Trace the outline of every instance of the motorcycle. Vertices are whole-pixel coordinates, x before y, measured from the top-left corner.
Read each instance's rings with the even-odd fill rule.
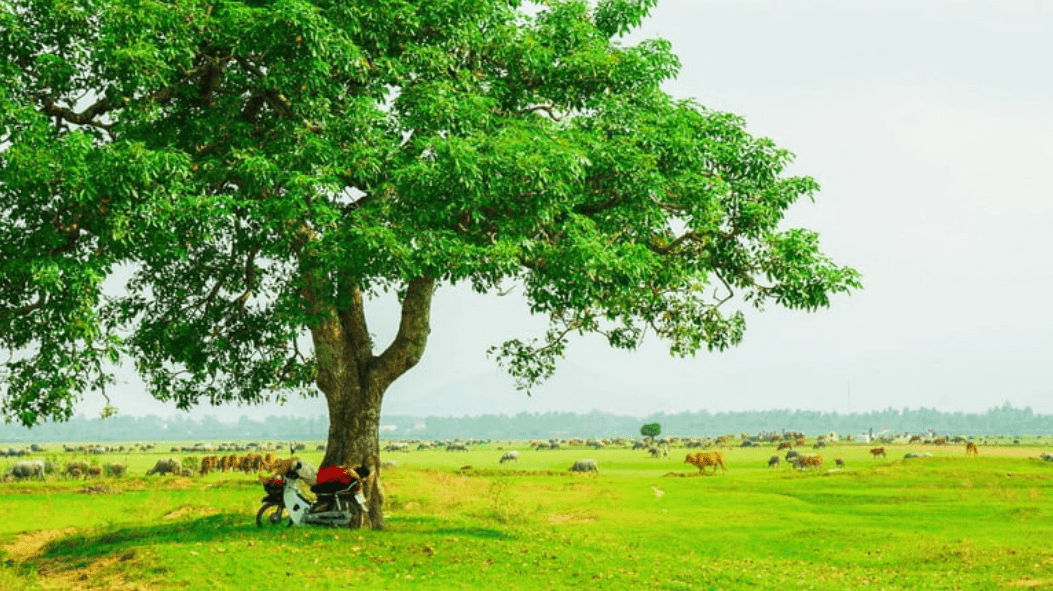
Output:
[[[362,516],[369,511],[363,491],[363,485],[370,473],[366,467],[331,466],[317,470],[316,484],[311,484],[309,488],[316,498],[312,501],[300,489],[301,483],[306,484],[301,473],[311,469],[298,460],[291,463],[288,469],[262,482],[267,495],[262,500],[262,505],[256,515],[257,527],[283,525],[289,527],[295,525],[353,526],[361,523]]]

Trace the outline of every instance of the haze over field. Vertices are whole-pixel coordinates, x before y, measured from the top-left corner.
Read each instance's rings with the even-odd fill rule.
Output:
[[[673,360],[655,339],[637,353],[610,351],[599,340],[575,340],[556,377],[529,397],[517,391],[484,352],[507,337],[539,335],[545,323],[530,318],[517,294],[484,298],[460,288],[444,288],[436,295],[431,340],[423,361],[387,392],[385,414],[454,416],[468,414],[600,410],[635,416],[700,409],[714,411],[789,408],[844,412],[921,406],[976,413],[1005,403],[1053,414],[1053,315],[1046,302],[1053,288],[1048,228],[1053,227],[1053,179],[1048,173],[1053,151],[1053,80],[1042,74],[1053,51],[1053,4],[982,1],[725,2],[662,0],[642,31],[627,42],[658,35],[670,40],[683,65],[670,93],[744,116],[753,135],[767,136],[799,155],[792,173],[812,175],[824,186],[815,203],[800,203],[792,210],[787,224],[818,230],[825,253],[863,272],[865,289],[815,314],[749,310],[746,340],[734,350]],[[293,400],[287,406],[198,408],[192,416],[325,415],[325,400]],[[172,414],[175,408],[152,401],[129,371],[124,385],[109,394],[123,415]],[[379,302],[372,321],[379,343],[390,337],[399,314],[391,302]],[[95,416],[105,401],[93,396],[78,408]]]

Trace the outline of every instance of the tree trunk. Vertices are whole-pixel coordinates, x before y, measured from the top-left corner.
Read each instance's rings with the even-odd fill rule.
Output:
[[[423,354],[430,329],[430,306],[435,283],[433,279],[425,277],[409,281],[402,303],[402,317],[397,335],[385,351],[374,357],[365,316],[361,291],[346,287],[345,307],[338,309],[327,307],[311,296],[317,292],[306,288],[305,294],[320,319],[311,329],[318,366],[316,383],[327,398],[330,423],[326,451],[321,467],[336,465],[363,466],[368,468],[371,475],[363,491],[368,500],[368,513],[363,521],[369,527],[381,530],[384,526],[384,495],[381,480],[379,456],[379,425],[383,395],[391,383],[415,365]]]
[[[352,388],[342,395],[328,395],[330,423],[325,455],[321,467],[336,465],[363,466],[369,469],[371,475],[363,490],[368,502],[368,513],[364,519],[365,525],[375,529],[383,529],[383,512],[384,496],[380,475],[379,448],[379,428],[382,394],[366,386],[362,388]],[[352,522],[350,527],[357,527],[362,524]]]

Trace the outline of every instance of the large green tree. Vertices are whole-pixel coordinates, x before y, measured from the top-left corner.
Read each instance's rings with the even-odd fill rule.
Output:
[[[3,416],[26,425],[69,418],[79,397],[112,384],[114,364],[131,359],[153,396],[185,409],[200,403],[253,403],[320,391],[328,401],[330,428],[324,463],[377,465],[379,419],[384,391],[425,353],[433,292],[441,286],[465,282],[481,293],[517,287],[532,311],[552,320],[548,333],[496,346],[491,352],[526,388],[548,377],[572,334],[602,333],[613,347],[634,348],[648,331],[667,341],[676,356],[734,345],[744,333],[743,307],[770,303],[807,310],[828,306],[830,295],[859,287],[858,273],[822,255],[814,231],[778,227],[788,206],[818,190],[812,178],[784,175],[792,154],[746,132],[741,118],[668,97],[659,86],[677,73],[678,61],[662,39],[627,45],[622,36],[640,23],[657,0],[548,0],[535,6],[515,0],[0,0],[0,340],[8,352],[0,382]],[[395,294],[402,307],[396,336],[378,348],[367,325],[364,305],[380,293]],[[371,526],[382,527],[380,478],[373,480]]]

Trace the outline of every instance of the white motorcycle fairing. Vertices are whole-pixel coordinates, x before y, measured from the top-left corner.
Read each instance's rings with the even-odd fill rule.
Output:
[[[354,515],[368,510],[367,500],[361,491],[361,485],[353,494],[350,487],[332,494],[318,494],[319,500],[312,502],[300,492],[296,482],[301,481],[298,471],[302,464],[298,463],[284,475],[283,501],[286,509],[289,513],[290,525],[316,525],[347,526]]]

